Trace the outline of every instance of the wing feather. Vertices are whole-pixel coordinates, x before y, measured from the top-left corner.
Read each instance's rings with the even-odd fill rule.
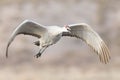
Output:
[[[71,30],[69,31],[71,32],[63,32],[63,34],[61,35],[66,36],[76,37],[81,39],[87,43],[99,56],[101,62],[106,63],[108,62],[110,58],[110,54],[108,53],[110,53],[105,43],[104,42],[96,32],[88,25],[84,23],[79,23],[81,24],[75,24],[69,25]]]
[[[6,57],[8,57],[8,49],[10,45],[16,36],[20,34],[29,35],[36,36],[34,37],[40,38],[47,30],[45,27],[37,23],[30,20],[26,20],[22,22],[13,32],[8,42],[6,50]]]

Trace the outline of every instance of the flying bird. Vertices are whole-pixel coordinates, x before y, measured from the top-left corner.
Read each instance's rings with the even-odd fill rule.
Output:
[[[13,32],[8,42],[6,50],[6,57],[8,57],[8,49],[12,41],[14,40],[16,36],[20,34],[29,35],[33,36],[38,38],[38,41],[35,41],[34,44],[38,46],[39,46],[39,51],[35,56],[36,58],[40,57],[43,52],[44,52],[46,48],[54,44],[60,40],[63,36],[75,37],[82,40],[86,43],[98,54],[100,61],[104,63],[108,63],[110,58],[110,54],[108,53],[110,53],[108,48],[104,42],[98,34],[88,25],[84,23],[73,24],[69,25],[65,25],[64,27],[54,26],[45,26],[31,20],[26,20],[22,22]]]

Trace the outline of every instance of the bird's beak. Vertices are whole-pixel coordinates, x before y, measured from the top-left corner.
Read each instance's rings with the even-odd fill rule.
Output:
[[[67,25],[63,26],[68,30],[66,31],[71,31],[71,28]]]
[[[71,29],[68,25],[67,30],[70,31],[71,31]]]

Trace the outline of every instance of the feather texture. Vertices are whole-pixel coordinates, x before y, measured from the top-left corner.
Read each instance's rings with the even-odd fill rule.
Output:
[[[79,38],[86,42],[99,56],[101,62],[106,63],[109,61],[110,57],[109,53],[110,53],[105,43],[104,42],[96,32],[88,25],[84,23],[79,23],[81,24],[75,24],[69,25],[70,29],[71,29],[70,32],[63,32],[62,36],[69,36]]]

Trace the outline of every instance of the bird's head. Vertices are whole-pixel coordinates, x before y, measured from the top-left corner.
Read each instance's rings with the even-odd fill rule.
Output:
[[[69,25],[64,25],[64,28],[69,32],[71,29]]]

